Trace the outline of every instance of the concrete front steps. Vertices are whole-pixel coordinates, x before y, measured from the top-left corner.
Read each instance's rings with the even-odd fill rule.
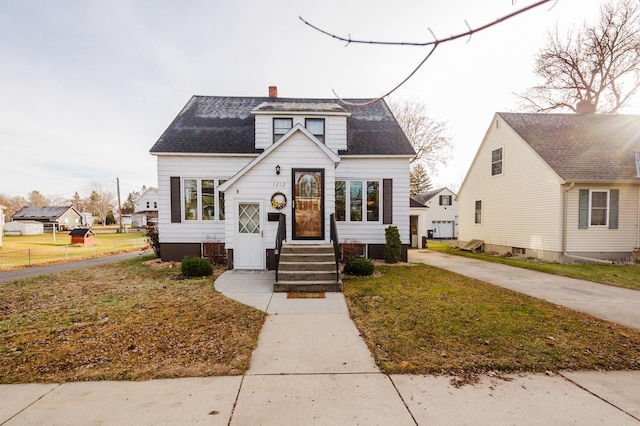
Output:
[[[323,244],[321,245],[283,245],[280,255],[278,278],[274,285],[274,292],[342,292],[342,282],[340,276],[336,277],[336,262],[332,245]]]

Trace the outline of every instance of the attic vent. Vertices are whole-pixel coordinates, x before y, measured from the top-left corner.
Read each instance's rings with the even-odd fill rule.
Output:
[[[637,175],[637,177],[640,177],[640,152],[636,152],[635,155],[635,160]]]
[[[500,129],[500,124],[501,124],[499,119],[496,119],[495,122],[495,127],[496,129]]]

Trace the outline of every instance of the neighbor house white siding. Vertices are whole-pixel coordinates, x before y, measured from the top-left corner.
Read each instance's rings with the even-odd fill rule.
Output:
[[[638,246],[638,213],[640,208],[639,189],[637,185],[626,186],[620,185],[605,185],[583,184],[577,185],[568,192],[567,205],[567,246],[566,250],[569,254],[574,253],[591,253],[596,254],[602,252],[629,252]],[[607,191],[613,189],[619,189],[618,229],[611,229],[607,226],[590,226],[586,229],[579,229],[579,189]]]
[[[458,195],[459,209],[459,241],[468,241],[475,239],[484,240],[485,244],[506,247],[527,248],[527,254],[536,256],[545,251],[561,252],[562,224],[561,214],[563,197],[560,178],[550,168],[497,114],[491,124],[466,176]],[[491,175],[492,150],[502,148],[502,173],[495,176]],[[475,224],[475,203],[478,200],[482,201],[482,223]]]
[[[343,157],[342,161],[336,170],[336,180],[380,180],[381,184],[380,209],[380,222],[338,222],[339,237],[341,242],[345,242],[377,244],[385,244],[385,229],[391,225],[397,226],[401,237],[401,243],[410,244],[409,181],[409,158],[355,158]],[[383,224],[382,205],[384,197],[382,185],[382,179],[393,179],[393,224]]]
[[[158,222],[160,242],[180,243],[224,242],[224,221],[210,220],[181,221],[181,223],[171,223],[170,177],[210,179],[228,179],[234,175],[254,157],[248,156],[213,157],[209,156],[173,156],[157,155],[158,179],[158,189],[160,196],[158,202]],[[183,202],[181,197],[181,207]]]
[[[443,188],[441,191],[425,203],[428,208],[426,211],[426,229],[419,230],[419,235],[425,234],[428,229],[441,231],[433,233],[435,238],[457,238],[458,232],[458,228],[459,204],[454,193],[447,188]],[[440,196],[450,196],[452,201],[451,205],[440,205]],[[450,235],[444,234],[451,226]],[[446,226],[447,230],[441,228]]]

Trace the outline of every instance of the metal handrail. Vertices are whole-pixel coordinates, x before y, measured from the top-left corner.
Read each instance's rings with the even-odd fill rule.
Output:
[[[281,251],[284,240],[286,240],[286,215],[280,212],[278,223],[278,227],[276,235],[275,249],[276,261],[276,266],[275,281],[278,282],[278,276],[280,256]]]
[[[333,244],[334,254],[335,258],[336,272],[336,281],[340,281],[339,268],[339,260],[338,262],[339,257],[338,252],[339,254],[339,240],[336,221],[335,218],[335,214],[330,214],[330,238]]]

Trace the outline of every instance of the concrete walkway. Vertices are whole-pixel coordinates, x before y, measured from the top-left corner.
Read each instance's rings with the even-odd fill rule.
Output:
[[[33,424],[186,424],[201,423],[219,425],[375,425],[441,425],[474,424],[512,425],[569,424],[593,425],[597,424],[640,425],[640,372],[569,372],[554,376],[540,375],[510,375],[507,380],[484,375],[479,384],[458,389],[451,385],[449,376],[384,375],[377,368],[369,351],[350,318],[343,294],[327,293],[325,299],[287,299],[287,294],[271,292],[274,277],[272,272],[229,272],[217,279],[215,286],[223,294],[269,313],[252,358],[250,369],[245,376],[196,378],[139,382],[94,382],[42,385],[0,385],[0,424],[14,425]],[[457,264],[460,258],[449,260]]]

